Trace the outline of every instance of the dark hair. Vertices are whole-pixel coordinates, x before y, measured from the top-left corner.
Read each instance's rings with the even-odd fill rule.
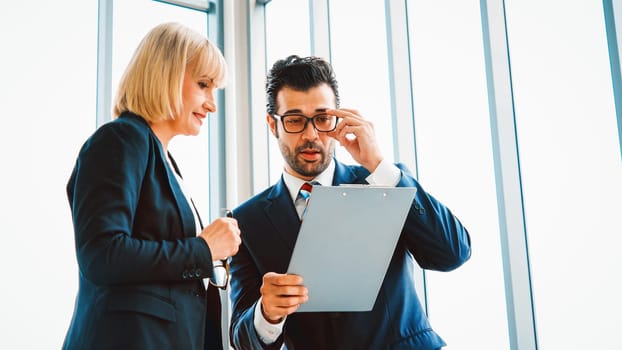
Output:
[[[276,61],[267,75],[266,85],[267,113],[271,115],[275,114],[277,110],[276,101],[278,93],[284,86],[299,91],[306,91],[319,85],[325,83],[329,85],[333,91],[335,96],[335,105],[339,108],[339,96],[337,83],[334,72],[330,64],[326,61],[318,57],[300,57],[296,55],[292,55],[286,58]]]

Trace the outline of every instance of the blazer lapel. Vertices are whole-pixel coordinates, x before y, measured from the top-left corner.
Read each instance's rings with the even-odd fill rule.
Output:
[[[192,211],[193,209],[189,206],[194,204],[188,202],[178,182],[175,178],[175,175],[171,172],[176,171],[181,178],[181,175],[175,162],[171,156],[171,161],[173,164],[174,169],[172,170],[170,166],[168,166],[168,162],[165,158],[164,153],[159,142],[157,143],[160,155],[160,158],[166,171],[170,188],[171,187],[178,210],[180,215],[182,231],[185,237],[192,237],[196,236],[196,225]],[[198,211],[197,216],[198,218]]]
[[[264,208],[265,213],[268,219],[274,227],[278,235],[288,249],[288,256],[290,256],[295,244],[301,223],[296,212],[292,199],[282,177],[269,193],[267,197],[267,202]]]
[[[119,118],[128,118],[148,130],[154,147],[155,156],[160,160],[170,187],[173,193],[174,199],[178,210],[183,237],[191,237],[196,236],[196,227],[194,219],[194,215],[190,206],[194,204],[188,203],[183,192],[169,166],[161,144],[159,140],[153,132],[146,121],[141,117],[130,112],[124,112]],[[171,157],[172,164],[179,175],[180,173],[175,162]]]

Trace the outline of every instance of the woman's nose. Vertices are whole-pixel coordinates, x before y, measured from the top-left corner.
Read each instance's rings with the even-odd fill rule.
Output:
[[[207,112],[212,113],[216,112],[216,105],[214,99],[213,93],[211,92],[210,91],[207,95],[205,100],[202,106]]]
[[[216,106],[214,102],[212,101],[206,101],[203,105],[203,107],[208,113],[212,113],[216,112]]]

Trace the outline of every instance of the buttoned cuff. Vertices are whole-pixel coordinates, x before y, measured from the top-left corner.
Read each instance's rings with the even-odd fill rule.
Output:
[[[399,183],[401,176],[401,171],[397,166],[385,159],[384,158],[377,167],[374,172],[369,175],[366,179],[368,183],[372,185],[385,186],[389,186],[394,187]]]
[[[261,296],[255,306],[254,315],[254,323],[255,329],[260,339],[264,344],[268,345],[274,343],[279,337],[281,335],[284,324],[286,317],[281,322],[277,324],[273,324],[267,321],[263,316],[261,308],[261,303],[262,299]]]

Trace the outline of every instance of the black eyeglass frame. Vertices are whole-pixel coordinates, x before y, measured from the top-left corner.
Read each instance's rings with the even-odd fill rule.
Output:
[[[318,132],[329,132],[334,131],[339,123],[340,117],[335,116],[335,123],[332,129],[328,130],[320,130],[317,126],[315,122],[315,118],[325,115],[330,116],[330,114],[324,112],[320,112],[310,117],[305,115],[301,113],[291,113],[283,115],[274,114],[272,115],[275,119],[279,119],[283,126],[284,131],[287,133],[296,134],[304,132],[308,125],[310,121],[314,128]],[[284,120],[284,119],[288,117],[304,117],[306,120],[304,125],[300,131],[293,132],[288,130]]]

